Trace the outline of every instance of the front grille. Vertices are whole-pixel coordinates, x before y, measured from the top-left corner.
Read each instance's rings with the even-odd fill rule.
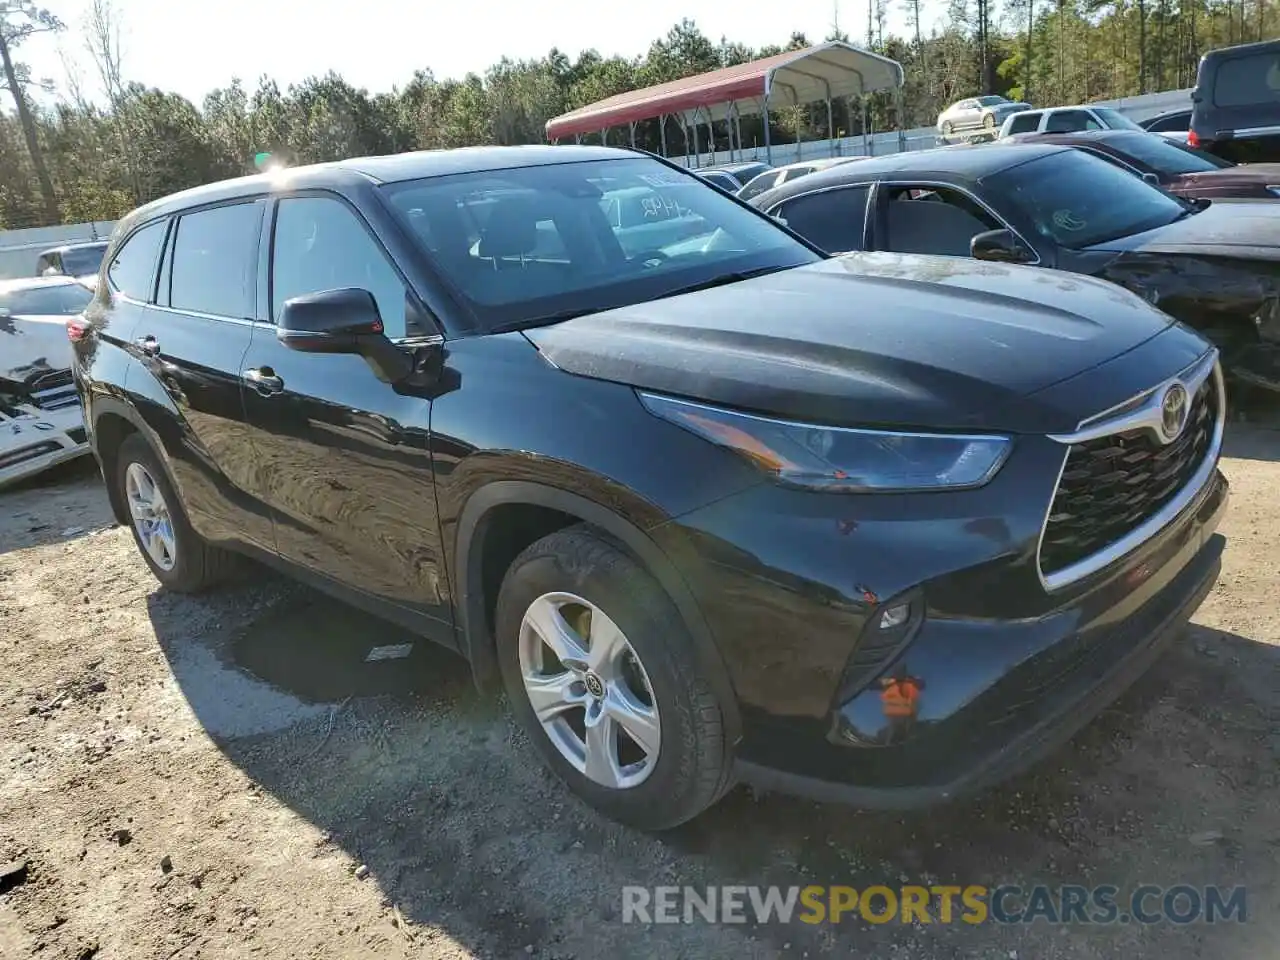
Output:
[[[28,387],[31,392],[38,392],[58,390],[62,388],[73,387],[73,377],[70,369],[53,371],[33,377],[28,382]]]
[[[55,411],[78,405],[79,401],[71,370],[59,370],[39,375],[28,380],[28,390],[31,401],[38,408],[47,411]]]
[[[1177,440],[1166,446],[1155,440],[1147,430],[1137,430],[1086,440],[1071,447],[1046,522],[1040,549],[1040,571],[1047,576],[1095,554],[1135,530],[1174,498],[1200,467],[1211,446],[1220,402],[1213,376],[1207,377],[1193,398],[1187,424]]]

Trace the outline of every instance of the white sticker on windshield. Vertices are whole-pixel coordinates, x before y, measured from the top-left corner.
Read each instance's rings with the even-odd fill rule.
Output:
[[[638,175],[640,180],[653,187],[672,186],[682,185],[688,181],[677,173],[673,171],[654,174],[642,174]]]

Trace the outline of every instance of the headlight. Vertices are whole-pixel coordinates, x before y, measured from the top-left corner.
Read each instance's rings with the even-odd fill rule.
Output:
[[[824,491],[859,492],[894,492],[973,488],[989,482],[1006,459],[1012,443],[1008,437],[894,432],[813,425],[765,418],[642,392],[639,398],[650,412],[746,457],[781,482]]]

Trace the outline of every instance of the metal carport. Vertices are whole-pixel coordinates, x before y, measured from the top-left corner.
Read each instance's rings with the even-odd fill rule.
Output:
[[[904,74],[901,63],[844,42],[832,41],[685,78],[620,94],[577,109],[546,122],[546,135],[551,142],[598,132],[606,142],[608,128],[627,125],[634,146],[636,122],[658,118],[662,152],[666,154],[666,117],[677,116],[686,129],[693,129],[694,156],[698,156],[698,124],[728,121],[731,157],[734,151],[735,130],[738,152],[742,151],[740,116],[762,115],[766,158],[772,161],[768,116],[769,109],[825,101],[827,108],[829,137],[832,125],[832,101],[841,97],[864,97],[870,93],[892,89],[900,105]],[[866,137],[866,111],[863,99],[863,130]]]

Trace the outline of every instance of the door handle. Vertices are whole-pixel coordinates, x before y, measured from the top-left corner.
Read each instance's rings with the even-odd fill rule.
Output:
[[[282,392],[284,387],[283,379],[276,375],[268,368],[254,368],[243,371],[243,381],[253,387],[261,396],[268,396]]]
[[[154,336],[150,335],[135,339],[135,343],[145,356],[152,357],[158,356],[160,352],[160,345]]]

